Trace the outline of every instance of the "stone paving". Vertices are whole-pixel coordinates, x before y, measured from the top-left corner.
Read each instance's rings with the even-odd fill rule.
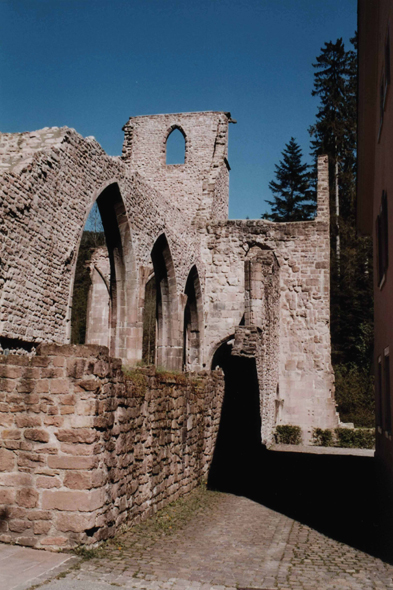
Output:
[[[169,509],[162,513],[160,518],[154,518],[118,536],[99,550],[93,559],[84,560],[64,577],[45,584],[44,590],[110,590],[117,586],[129,589],[152,590],[217,590],[247,588],[288,590],[335,589],[357,590],[393,588],[393,566],[358,550],[331,539],[311,528],[246,498],[227,494],[199,491],[183,502],[183,515],[179,515]]]

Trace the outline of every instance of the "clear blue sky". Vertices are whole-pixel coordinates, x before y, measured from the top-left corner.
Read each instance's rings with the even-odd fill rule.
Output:
[[[212,110],[230,111],[239,124],[230,126],[229,161],[232,168],[230,184],[230,218],[257,218],[266,210],[265,199],[271,199],[268,183],[274,177],[274,164],[279,162],[284,145],[294,135],[308,159],[309,145],[308,127],[313,124],[318,100],[311,97],[314,70],[311,65],[325,42],[342,37],[347,47],[356,27],[357,0],[6,0],[0,0],[0,131],[18,132],[38,129],[47,126],[71,126],[84,136],[93,135],[110,155],[121,154],[123,134],[121,128],[130,116],[159,113]]]

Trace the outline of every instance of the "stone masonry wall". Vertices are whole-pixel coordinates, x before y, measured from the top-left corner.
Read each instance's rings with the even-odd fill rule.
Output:
[[[37,356],[31,358],[14,355],[0,356],[0,430],[0,541],[50,549],[73,547],[79,544],[92,544],[113,535],[125,521],[137,522],[193,488],[207,476],[217,434],[223,394],[223,378],[219,371],[191,376],[156,373],[153,369],[137,370],[128,376],[123,373],[120,360],[109,358],[106,347],[40,345]]]

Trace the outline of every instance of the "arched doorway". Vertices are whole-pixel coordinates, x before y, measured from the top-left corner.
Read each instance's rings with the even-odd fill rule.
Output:
[[[123,200],[117,183],[113,183],[104,189],[96,200],[96,206],[102,225],[97,247],[90,245],[90,253],[80,248],[89,230],[85,227],[81,239],[77,259],[75,263],[73,290],[70,304],[71,310],[71,341],[76,344],[90,343],[89,336],[97,344],[97,330],[93,323],[100,319],[100,344],[105,342],[109,345],[110,354],[131,362],[139,358],[140,339],[136,329],[132,331],[131,327],[136,328],[137,318],[137,289],[135,264],[129,225]],[[80,266],[81,255],[85,257],[84,266],[90,265],[90,272],[83,288],[88,289],[85,308],[81,307],[78,312],[79,318],[75,315],[77,291],[80,287],[79,278],[75,272]],[[75,321],[82,318],[84,312],[86,319],[86,329],[79,331],[76,336],[73,328]],[[106,297],[95,297],[93,291],[96,287],[104,294],[103,282],[105,283]],[[94,258],[100,258],[100,264],[94,264]],[[104,327],[107,318],[107,334]],[[96,250],[101,247],[101,255]],[[106,245],[106,251],[101,246]],[[106,314],[105,307],[109,307]]]
[[[218,435],[208,482],[211,488],[234,493],[245,493],[255,471],[257,462],[262,450],[261,439],[261,422],[258,380],[255,359],[242,356],[235,356],[231,354],[235,336],[231,336],[219,346],[214,355],[212,363],[212,369],[219,367],[223,370],[225,379],[225,391]]]
[[[182,349],[180,335],[179,308],[177,295],[175,271],[171,254],[167,240],[164,234],[161,234],[154,245],[151,255],[153,265],[156,284],[156,306],[157,324],[156,347],[156,361],[157,365],[169,369],[180,370],[182,365]]]
[[[183,344],[183,370],[196,371],[201,368],[201,336],[203,316],[202,301],[202,296],[198,272],[195,264],[190,271],[186,284],[185,293],[187,297],[184,313]]]

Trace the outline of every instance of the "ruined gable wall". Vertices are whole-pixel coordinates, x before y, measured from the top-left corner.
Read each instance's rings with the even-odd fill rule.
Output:
[[[330,357],[329,304],[329,228],[327,221],[318,221],[287,223],[277,223],[262,221],[231,221],[209,225],[203,247],[204,261],[206,265],[205,328],[205,351],[204,361],[208,367],[217,344],[234,333],[242,318],[245,308],[245,280],[244,261],[249,247],[256,244],[272,250],[278,258],[280,279],[279,378],[279,393],[283,403],[281,418],[282,423],[293,423],[309,429],[313,426],[330,427],[337,425],[333,396],[333,376]]]
[[[192,489],[207,477],[217,435],[223,394],[223,380],[221,371],[190,376],[156,373],[152,370],[138,370],[128,377],[121,371],[121,360],[109,358],[107,348],[95,346],[68,346],[40,345],[36,357],[0,356],[1,391],[0,396],[0,509],[2,515],[0,541],[35,547],[56,549],[94,543],[114,535],[125,521],[136,522],[153,513]]]
[[[193,239],[193,229],[185,229],[182,211],[165,200],[153,187],[149,187],[137,174],[132,178],[127,176],[124,163],[118,158],[108,157],[94,139],[85,139],[72,130],[65,128],[31,133],[30,142],[25,135],[0,135],[4,149],[0,159],[3,169],[0,197],[0,212],[4,221],[0,230],[1,275],[0,280],[0,334],[4,336],[30,342],[50,341],[66,342],[69,298],[80,238],[90,209],[94,201],[108,184],[117,181],[125,204],[132,232],[136,272],[142,266],[151,266],[150,252],[159,234],[165,231],[171,249],[177,276],[178,294],[183,293],[189,270],[194,263],[200,268],[197,242]]]
[[[130,174],[137,172],[168,201],[182,209],[184,222],[191,223],[201,205],[208,210],[210,216],[212,211],[212,196],[217,170],[223,163],[227,156],[228,114],[220,112],[202,112],[200,113],[185,113],[132,117],[124,127],[125,135],[123,150],[123,158],[127,165]],[[166,165],[166,141],[172,128],[180,128],[184,132],[186,147],[184,165]]]

